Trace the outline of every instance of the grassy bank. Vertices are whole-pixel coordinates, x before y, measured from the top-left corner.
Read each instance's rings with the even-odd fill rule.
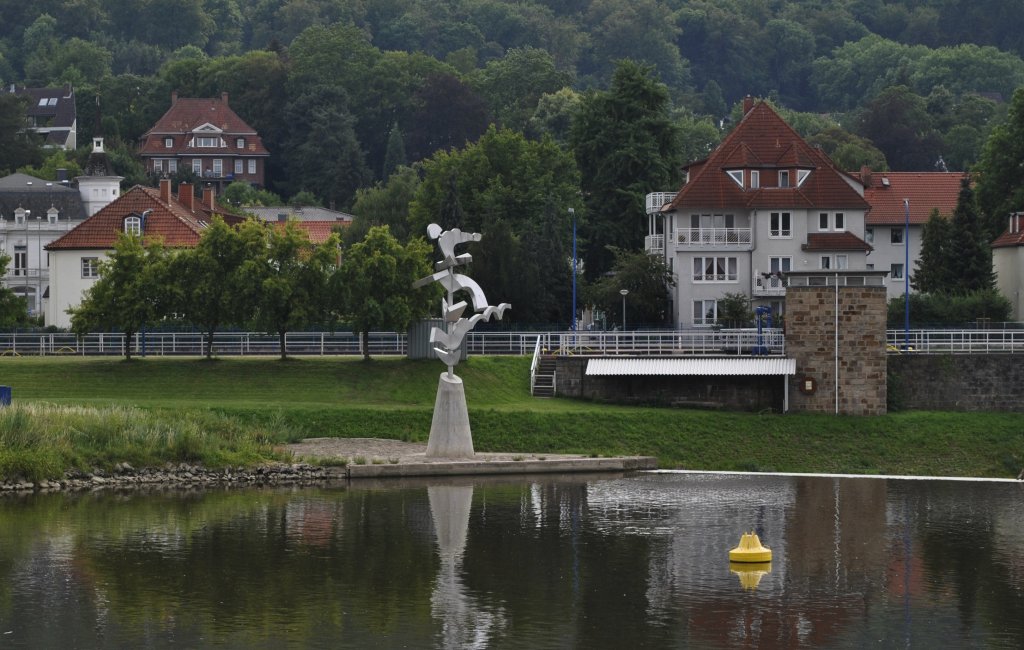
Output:
[[[0,382],[13,387],[15,407],[0,412],[0,477],[56,478],[67,468],[108,467],[123,460],[138,466],[184,461],[220,465],[246,465],[280,458],[275,446],[309,436],[382,437],[424,441],[428,434],[438,374],[444,369],[438,362],[389,359],[314,358],[282,362],[275,359],[226,359],[210,362],[194,359],[149,358],[128,363],[116,358],[0,358]],[[474,358],[457,368],[466,385],[475,445],[478,451],[545,452],[654,455],[662,467],[727,470],[867,473],[1012,477],[1024,466],[1024,418],[1015,414],[910,412],[877,417],[842,417],[798,414],[772,415],[615,406],[560,399],[540,400],[529,396],[529,358]]]

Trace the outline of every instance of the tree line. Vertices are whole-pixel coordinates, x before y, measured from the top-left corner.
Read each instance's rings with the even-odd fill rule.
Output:
[[[204,333],[204,354],[212,359],[214,333],[226,327],[257,328],[278,335],[282,360],[287,357],[286,334],[300,328],[345,320],[362,338],[364,354],[368,357],[367,335],[373,329],[404,331],[412,321],[426,313],[433,296],[429,289],[412,290],[412,281],[431,272],[425,243],[421,238],[402,246],[385,227],[371,228],[364,240],[350,247],[343,258],[339,254],[339,240],[336,234],[315,245],[293,221],[278,228],[251,218],[236,228],[215,217],[194,248],[172,249],[138,235],[121,234],[110,256],[100,262],[100,277],[86,293],[81,304],[70,309],[72,329],[79,336],[92,331],[122,331],[128,340],[146,327],[173,322],[192,325]],[[125,356],[131,359],[131,345],[125,347]]]

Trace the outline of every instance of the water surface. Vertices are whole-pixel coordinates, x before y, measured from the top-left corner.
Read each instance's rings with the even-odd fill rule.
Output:
[[[687,648],[1024,647],[1024,485],[1008,483],[739,475],[644,473],[626,477],[450,481],[440,484],[381,483],[316,488],[189,492],[52,494],[0,499],[0,647],[29,648],[329,648]],[[746,530],[755,530],[775,554],[770,567],[730,567],[726,553]]]

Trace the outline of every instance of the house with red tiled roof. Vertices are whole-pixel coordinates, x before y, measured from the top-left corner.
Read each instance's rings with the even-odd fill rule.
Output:
[[[1013,308],[1011,319],[1017,321],[1024,321],[1024,303],[1021,298],[1024,290],[1024,213],[1012,213],[1009,217],[1008,228],[992,243],[993,251],[993,267],[996,274],[996,287],[1011,303]]]
[[[728,293],[744,293],[757,305],[770,305],[776,315],[783,315],[785,288],[780,275],[792,270],[864,269],[873,247],[863,239],[865,216],[869,208],[861,180],[838,169],[823,151],[806,143],[768,104],[746,98],[743,119],[707,159],[685,166],[686,181],[677,193],[648,196],[649,234],[645,244],[649,252],[663,255],[678,279],[673,299],[676,324],[681,327],[713,325],[718,322],[718,302]]]
[[[902,295],[905,289],[904,273],[909,272],[912,276],[920,254],[923,227],[935,209],[943,216],[950,217],[955,210],[964,172],[873,172],[866,168],[861,170],[859,176],[864,186],[864,196],[870,206],[865,223],[864,239],[874,247],[867,261],[869,268],[890,271],[887,282],[887,294],[890,299]],[[904,267],[909,258],[909,268]]]
[[[220,210],[213,187],[205,187],[200,198],[190,184],[180,183],[177,196],[172,196],[171,179],[161,179],[158,189],[137,185],[63,235],[45,246],[49,258],[50,280],[49,300],[46,305],[45,324],[70,328],[70,318],[66,309],[79,305],[84,294],[98,278],[99,262],[111,253],[120,234],[125,233],[143,237],[144,242],[159,241],[163,246],[174,249],[193,247],[197,245],[205,229],[215,217],[223,218],[226,223],[239,225],[245,218]],[[335,221],[290,221],[306,234],[311,243],[320,244],[328,239],[336,225]],[[274,222],[272,227],[283,228],[287,222]]]
[[[222,191],[225,186],[236,180],[245,181],[256,187],[264,186],[266,164],[269,154],[258,134],[229,107],[228,93],[222,93],[220,98],[179,98],[175,91],[171,97],[171,106],[155,125],[141,136],[139,154],[148,173],[158,176],[169,176],[183,169],[189,169],[198,177]]]

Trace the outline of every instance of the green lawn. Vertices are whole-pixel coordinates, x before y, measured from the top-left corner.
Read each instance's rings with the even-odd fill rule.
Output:
[[[0,475],[56,476],[67,467],[109,466],[123,459],[138,465],[187,460],[216,464],[251,464],[274,458],[274,444],[316,436],[383,437],[423,441],[428,436],[437,378],[445,368],[436,360],[307,358],[285,361],[268,358],[226,358],[211,362],[192,358],[149,358],[128,362],[114,358],[23,357],[0,359],[0,384],[11,385],[16,407],[0,414]],[[475,357],[457,367],[465,385],[477,451],[655,455],[663,467],[730,470],[867,473],[1014,477],[1024,464],[1024,418],[1016,414],[907,412],[878,417],[859,417],[798,414],[772,415],[604,405],[565,399],[538,400],[529,395],[529,358]]]

